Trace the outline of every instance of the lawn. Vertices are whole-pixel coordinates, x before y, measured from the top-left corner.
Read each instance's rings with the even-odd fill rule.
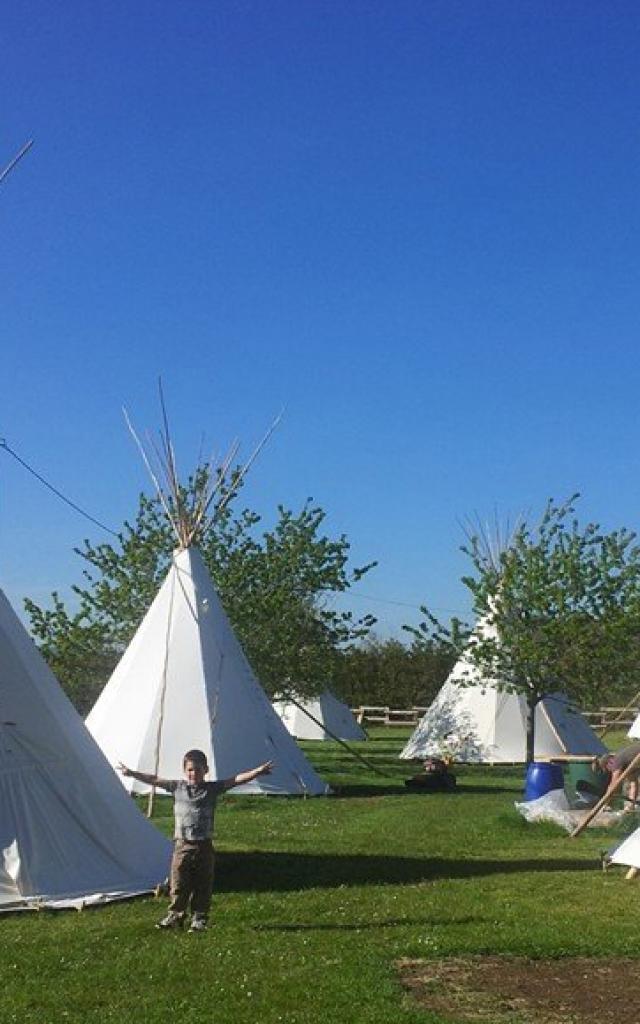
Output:
[[[637,944],[640,884],[625,882],[623,870],[600,871],[600,853],[614,838],[593,829],[574,841],[551,825],[527,825],[512,806],[522,795],[523,769],[459,768],[457,793],[425,795],[406,792],[402,781],[413,770],[396,757],[406,734],[401,730],[377,730],[369,742],[355,745],[378,771],[354,760],[337,744],[305,744],[306,753],[335,788],[335,796],[315,799],[225,797],[217,810],[217,875],[212,926],[204,935],[161,933],[153,928],[167,902],[150,897],[82,912],[17,913],[0,918],[3,935],[1,1023],[117,1022],[251,1024],[357,1022],[361,1024],[459,1024],[455,1016],[438,1016],[419,1007],[400,985],[398,960],[502,954],[543,958],[634,955]],[[171,803],[161,799],[156,812],[156,825],[169,832]]]

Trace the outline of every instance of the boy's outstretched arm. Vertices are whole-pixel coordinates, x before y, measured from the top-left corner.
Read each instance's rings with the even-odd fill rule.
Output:
[[[142,772],[131,769],[119,762],[116,767],[121,774],[126,777],[131,777],[143,783],[150,785],[158,785],[161,781],[155,774]]]
[[[234,776],[224,780],[223,783],[225,790],[249,782],[262,775],[270,774],[273,767],[273,761],[269,761],[253,769],[240,772]]]

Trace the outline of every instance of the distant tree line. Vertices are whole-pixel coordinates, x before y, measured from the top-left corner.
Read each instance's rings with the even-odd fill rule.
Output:
[[[334,680],[334,691],[350,706],[387,706],[399,709],[428,705],[433,699],[451,670],[456,656],[449,645],[439,643],[406,645],[395,639],[384,640],[371,636],[358,645],[350,647],[337,659]]]

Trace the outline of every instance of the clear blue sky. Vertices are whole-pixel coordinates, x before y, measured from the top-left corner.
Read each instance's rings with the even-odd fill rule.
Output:
[[[191,468],[203,435],[222,450],[238,435],[248,450],[283,405],[284,422],[250,477],[245,499],[270,522],[277,502],[297,508],[311,494],[328,512],[328,530],[349,535],[356,563],[378,558],[380,567],[359,585],[353,608],[377,613],[384,636],[419,614],[394,602],[466,611],[459,519],[538,513],[547,498],[582,491],[581,516],[610,526],[640,526],[638,318],[639,314],[640,10],[634,2],[473,0],[248,0],[24,1],[5,8],[2,27],[0,165],[30,136],[36,145],[0,188],[2,351],[0,436],[73,499],[116,528],[134,509],[145,475],[121,418],[124,403],[141,429],[158,426],[156,380],[163,375],[180,461]],[[84,537],[101,538],[0,452],[0,582],[16,605],[25,593],[40,600],[54,588],[66,595],[83,568],[70,549]]]

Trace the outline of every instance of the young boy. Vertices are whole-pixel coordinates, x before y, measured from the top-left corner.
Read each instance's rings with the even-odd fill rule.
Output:
[[[207,917],[211,901],[214,866],[214,852],[212,844],[213,820],[216,801],[220,793],[271,772],[272,762],[267,762],[253,769],[241,772],[228,779],[216,781],[204,781],[209,768],[204,751],[193,749],[184,754],[183,768],[187,781],[162,779],[153,774],[133,770],[120,763],[117,769],[124,775],[174,794],[175,838],[170,874],[170,903],[168,913],[156,926],[162,929],[182,928],[188,906],[191,901],[191,932],[205,931],[207,924]]]

